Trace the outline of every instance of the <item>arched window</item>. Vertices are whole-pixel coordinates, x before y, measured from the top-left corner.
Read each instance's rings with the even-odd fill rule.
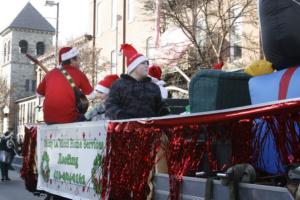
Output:
[[[45,44],[42,42],[38,42],[36,45],[36,55],[43,55],[45,52]]]
[[[19,43],[20,53],[27,53],[28,49],[28,42],[25,40],[21,40]]]
[[[10,49],[11,43],[12,42],[8,41],[7,50],[8,48],[7,53],[7,61],[11,60],[10,59]]]
[[[6,55],[7,51],[6,53],[7,45],[5,43],[4,48],[4,54],[3,61],[5,64],[6,60]]]

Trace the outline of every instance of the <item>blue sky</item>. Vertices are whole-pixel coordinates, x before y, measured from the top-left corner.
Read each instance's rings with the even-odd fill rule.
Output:
[[[60,43],[77,37],[85,33],[89,33],[89,0],[57,0],[60,4],[60,16],[59,31]],[[26,4],[29,0],[0,0],[0,29],[1,31],[7,27]],[[45,0],[30,0],[32,5],[55,27],[56,23],[55,16],[56,18],[56,7],[51,7],[45,6]]]

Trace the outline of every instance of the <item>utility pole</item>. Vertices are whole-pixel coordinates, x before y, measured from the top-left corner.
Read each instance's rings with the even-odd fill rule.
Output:
[[[127,43],[126,42],[126,18],[127,20],[126,14],[126,10],[127,4],[126,0],[124,0],[123,3],[123,44]],[[123,53],[123,64],[122,68],[123,66],[122,72],[125,73],[125,57]]]
[[[93,53],[92,54],[92,85],[95,86],[95,72],[96,74],[95,69],[95,51],[96,35],[96,5],[97,1],[95,0],[93,2],[93,34],[92,49]]]

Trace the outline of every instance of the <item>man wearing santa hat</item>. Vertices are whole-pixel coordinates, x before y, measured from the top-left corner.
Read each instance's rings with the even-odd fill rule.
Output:
[[[140,118],[161,116],[169,113],[167,108],[162,100],[161,94],[160,90],[158,86],[152,82],[151,78],[148,77],[148,69],[149,63],[147,58],[141,54],[137,52],[135,48],[128,44],[123,44],[121,47],[121,51],[125,56],[127,60],[127,74],[122,74],[121,79],[114,83],[110,91],[109,96],[106,102],[106,114],[109,118],[114,120],[121,119]]]
[[[166,88],[164,87],[165,83],[165,82],[161,80],[162,72],[161,68],[159,66],[153,65],[150,68],[149,66],[148,74],[151,79],[152,79],[152,83],[153,82],[159,86],[161,93],[162,98],[164,99],[168,98],[168,92]]]
[[[98,103],[84,115],[88,121],[95,121],[102,120],[106,119],[105,114],[105,101],[107,100],[110,89],[114,82],[118,80],[119,78],[119,76],[115,74],[111,74],[113,75],[108,75],[104,77],[104,79],[99,82],[95,88],[95,92],[99,97],[100,103]]]
[[[44,114],[44,120],[47,124],[68,123],[80,121],[83,121],[83,116],[79,112],[76,105],[76,98],[72,86],[63,73],[59,68],[55,68],[46,74],[44,78],[37,88],[37,94],[45,97],[43,108]],[[75,85],[76,88],[80,90],[85,95],[89,97],[93,96],[93,89],[88,80],[86,76],[80,69],[80,61],[79,52],[76,48],[72,47],[65,47],[59,50],[59,60],[60,68],[63,68],[70,76]]]

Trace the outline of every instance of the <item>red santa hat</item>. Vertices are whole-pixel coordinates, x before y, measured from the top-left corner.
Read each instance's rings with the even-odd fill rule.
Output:
[[[221,70],[224,65],[224,63],[222,60],[221,62],[214,64],[213,67],[214,70]]]
[[[149,67],[148,71],[148,75],[159,80],[161,80],[162,72],[161,68],[159,66],[153,65],[150,67]]]
[[[108,75],[104,77],[104,79],[99,82],[95,88],[95,90],[102,93],[107,94],[109,93],[111,87],[115,81],[119,79],[119,76],[115,74],[111,74],[113,75]]]
[[[59,64],[61,64],[61,62],[68,60],[75,57],[79,55],[79,53],[78,49],[77,49],[73,47],[64,47],[60,49],[59,54]]]
[[[148,60],[145,56],[137,52],[137,51],[132,45],[128,44],[122,44],[121,46],[121,50],[120,50],[126,58],[127,62],[127,71],[129,75],[141,62],[148,61]]]

